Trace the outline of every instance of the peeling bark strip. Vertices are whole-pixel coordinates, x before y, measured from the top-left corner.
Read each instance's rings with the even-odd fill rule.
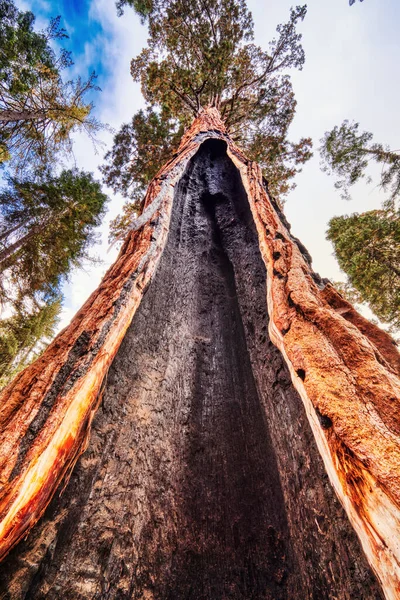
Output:
[[[257,164],[247,162],[236,150],[228,146],[228,153],[240,171],[258,232],[261,252],[268,271],[268,303],[271,339],[281,351],[290,371],[293,383],[303,400],[309,421],[331,482],[361,542],[367,557],[381,583],[387,599],[400,598],[400,421],[399,411],[400,389],[400,357],[391,338],[360,316],[336,291],[329,283],[322,289],[316,284],[311,268],[275,211],[262,184],[262,172]]]
[[[149,222],[128,237],[115,264],[110,268],[102,282],[70,324],[52,343],[41,358],[19,375],[0,395],[0,420],[2,431],[0,453],[0,555],[4,556],[29,530],[41,516],[64,475],[70,473],[78,457],[85,448],[101,385],[156,267],[167,237],[173,196],[173,187],[180,178],[189,160],[204,140],[218,137],[226,142],[228,155],[239,170],[257,229],[261,253],[268,271],[268,302],[271,338],[281,351],[289,367],[293,383],[301,396],[328,475],[362,543],[365,552],[389,600],[400,596],[400,420],[398,414],[400,391],[400,357],[388,336],[362,318],[329,284],[324,287],[319,277],[313,272],[303,248],[291,235],[280,214],[268,197],[258,165],[248,161],[227,136],[216,109],[207,109],[194,123],[183,139],[176,156],[159,173],[150,185],[144,207],[157,206]]]
[[[260,252],[257,232],[239,172],[226,153],[227,145],[223,140],[209,139],[197,149],[175,189],[167,241],[152,280],[108,372],[99,408],[92,423],[88,449],[78,460],[68,483],[53,499],[39,523],[0,565],[0,600],[8,600],[170,600],[328,600],[383,600],[379,585],[362,552],[361,546],[328,480],[301,401],[279,350],[269,341],[268,328],[266,269]]]
[[[184,154],[169,163],[150,184],[146,197],[146,206],[157,200],[159,208],[152,216],[152,220],[139,231],[130,234],[113,266],[108,271],[100,285],[77,314],[69,326],[62,331],[38,360],[19,375],[0,393],[0,494],[0,558],[4,556],[27,532],[41,516],[65,474],[72,469],[78,457],[84,450],[100,387],[154,271],[166,240],[174,185],[183,173],[187,160]],[[183,153],[196,150],[197,144],[192,142],[182,147]]]

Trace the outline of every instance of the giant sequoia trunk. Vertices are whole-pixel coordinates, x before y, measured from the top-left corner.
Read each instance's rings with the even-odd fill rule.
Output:
[[[351,524],[387,598],[399,598],[399,478],[398,355],[389,337],[357,314],[332,288],[311,270],[306,250],[291,236],[282,216],[269,200],[258,167],[245,159],[226,135],[215,109],[204,112],[186,135],[177,154],[150,186],[144,213],[103,282],[71,323],[36,363],[21,374],[3,393],[0,417],[4,433],[1,452],[0,549],[4,559],[0,569],[0,598],[195,600],[234,600],[377,599],[383,596]]]

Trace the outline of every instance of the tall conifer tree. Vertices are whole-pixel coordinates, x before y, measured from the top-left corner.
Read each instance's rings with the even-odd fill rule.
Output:
[[[50,44],[54,40],[61,40],[67,37],[65,30],[60,25],[60,17],[53,19],[46,31],[38,32],[34,29],[35,17],[32,12],[21,12],[11,0],[0,0],[0,162],[11,162],[13,167],[24,172],[29,168],[44,168],[62,152],[70,152],[72,147],[71,134],[75,131],[84,129],[94,141],[95,133],[103,127],[92,115],[93,104],[85,98],[88,92],[96,89],[94,72],[86,82],[79,77],[74,81],[62,81],[62,71],[72,65],[71,54],[63,50],[57,55]]]
[[[149,46],[131,62],[131,72],[135,81],[140,81],[144,97],[152,108],[146,116],[147,141],[142,135],[143,113],[134,118],[131,126],[125,125],[115,138],[113,150],[105,157],[108,161],[103,168],[105,181],[117,191],[126,192],[126,173],[131,173],[137,182],[145,176],[148,182],[154,172],[154,165],[161,166],[163,153],[153,153],[154,161],[149,162],[151,172],[141,168],[133,148],[140,148],[140,156],[146,156],[146,141],[151,148],[151,139],[157,139],[160,148],[170,147],[170,153],[176,148],[176,133],[206,106],[210,105],[218,108],[229,133],[250,156],[262,166],[271,193],[282,205],[289,190],[294,187],[293,178],[311,156],[311,139],[305,137],[295,144],[288,139],[288,131],[295,114],[296,103],[289,74],[291,68],[301,69],[304,63],[304,53],[297,28],[306,15],[306,6],[297,6],[291,10],[288,22],[277,26],[277,37],[271,41],[267,51],[253,44],[253,21],[244,1],[226,0],[176,0],[165,2],[161,0],[150,3],[132,3],[135,9],[149,25]],[[130,201],[125,208],[125,215],[115,222],[112,229],[112,236],[129,231],[130,214],[139,207]],[[158,112],[163,128],[163,139],[160,138],[160,128],[153,119],[154,110]],[[141,177],[134,176],[141,169]]]

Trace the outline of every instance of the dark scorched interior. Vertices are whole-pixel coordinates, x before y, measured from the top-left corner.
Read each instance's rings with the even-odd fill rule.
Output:
[[[25,540],[17,546],[0,567],[1,599],[45,599],[269,600],[377,599],[382,597],[353,531],[329,483],[301,402],[279,352],[270,342],[267,329],[266,272],[260,254],[255,227],[238,171],[227,156],[224,142],[211,140],[203,143],[176,187],[168,240],[156,272],[113,363],[104,386],[103,398],[94,422],[89,448],[79,461],[65,490],[54,498],[45,515]]]

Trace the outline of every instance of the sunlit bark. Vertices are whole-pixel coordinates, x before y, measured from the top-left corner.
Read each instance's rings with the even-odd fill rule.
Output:
[[[211,108],[201,114],[184,136],[178,152],[151,183],[145,201],[146,222],[128,236],[118,258],[99,286],[65,330],[59,334],[40,359],[24,371],[2,392],[0,418],[2,430],[0,453],[0,551],[2,558],[28,533],[42,515],[63,479],[67,479],[88,442],[92,420],[100,401],[106,375],[155,271],[167,241],[175,187],[181,179],[190,160],[207,139],[218,139],[225,143],[227,153],[240,175],[257,233],[259,249],[267,271],[267,297],[270,339],[279,349],[290,372],[292,383],[299,394],[330,480],[361,542],[364,551],[388,599],[398,598],[400,593],[400,425],[399,410],[400,388],[400,357],[390,337],[360,316],[328,283],[313,272],[307,252],[291,234],[283,216],[269,196],[258,164],[248,161],[227,135],[217,109]],[[87,592],[81,589],[82,599],[95,597],[88,583]],[[127,590],[125,597],[137,597]]]

